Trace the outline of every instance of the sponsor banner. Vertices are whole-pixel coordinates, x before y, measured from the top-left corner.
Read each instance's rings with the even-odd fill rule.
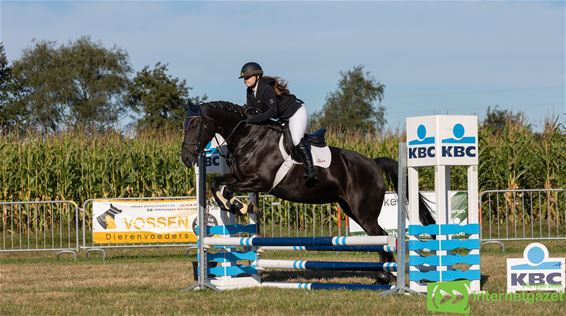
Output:
[[[421,117],[410,117],[406,119],[407,152],[408,156],[407,164],[409,167],[426,166],[432,166],[437,164],[436,155],[437,131],[437,121],[435,116],[425,116]]]
[[[507,292],[528,291],[551,291],[564,292],[566,283],[565,272],[565,258],[550,258],[546,246],[540,243],[531,243],[525,249],[523,253],[523,258],[517,258],[507,259]]]
[[[396,193],[387,193],[385,196],[381,211],[378,220],[379,225],[388,232],[393,232],[397,230],[397,221],[398,201]],[[449,191],[450,204],[451,208],[451,217],[449,223],[458,224],[467,224],[468,215],[467,198],[467,192],[459,191]],[[431,212],[434,218],[436,218],[436,196],[435,192],[421,192],[428,208]],[[349,233],[355,235],[366,234],[363,230],[356,222],[349,218]],[[408,228],[409,223],[407,220],[406,224]]]
[[[197,202],[196,198],[178,200],[93,200],[93,243],[98,244],[135,244],[158,243],[187,243],[196,242],[195,228],[198,222],[198,213]],[[218,207],[209,207],[209,216],[208,221],[210,225],[225,224],[228,220],[227,215],[223,214]]]
[[[195,242],[196,240],[195,234],[191,232],[167,233],[134,232],[93,232],[93,239],[96,244],[135,244],[158,243],[188,243]]]
[[[215,134],[215,136],[206,146],[204,150],[206,154],[205,161],[205,165],[207,169],[207,174],[225,174],[229,172],[229,168],[224,157],[221,156],[221,154],[226,155],[228,154],[228,148],[225,144],[224,140],[220,134]]]
[[[436,115],[434,116],[412,117],[406,119],[407,133],[408,160],[407,162],[409,167],[460,165],[478,165],[478,122],[476,116],[447,115]]]

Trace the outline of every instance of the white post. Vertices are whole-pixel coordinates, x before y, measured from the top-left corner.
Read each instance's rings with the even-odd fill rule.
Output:
[[[479,223],[479,218],[480,214],[479,213],[478,194],[479,190],[478,179],[478,166],[469,166],[467,172],[467,182],[468,204],[468,224],[474,224]]]
[[[409,215],[409,224],[415,224],[420,223],[419,212],[419,174],[418,169],[409,166],[408,171],[408,191],[409,207],[408,211]]]

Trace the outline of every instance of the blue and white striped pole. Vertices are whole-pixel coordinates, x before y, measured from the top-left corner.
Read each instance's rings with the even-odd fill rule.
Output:
[[[394,245],[394,238],[387,236],[364,236],[342,237],[307,237],[285,238],[271,238],[257,237],[246,237],[242,238],[238,237],[229,237],[207,238],[205,239],[204,244],[208,246],[359,246],[382,245]]]

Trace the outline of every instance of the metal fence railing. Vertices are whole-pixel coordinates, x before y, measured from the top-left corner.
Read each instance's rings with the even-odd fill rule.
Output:
[[[78,206],[72,201],[29,201],[27,202],[0,202],[1,217],[0,222],[0,252],[31,252],[48,251],[57,252],[57,256],[64,253],[72,254],[76,258],[79,248]]]
[[[488,190],[479,193],[479,200],[482,217],[482,242],[487,243],[495,243],[503,247],[502,241],[521,240],[549,240],[556,239],[561,240],[566,239],[566,189],[523,189],[521,190]]]
[[[76,257],[80,249],[87,254],[97,250],[105,256],[105,249],[164,247],[194,247],[195,243],[150,243],[98,244],[93,242],[93,230],[92,203],[96,200],[87,200],[80,209],[74,201],[0,202],[0,253],[13,252],[49,251],[72,254]],[[480,192],[479,200],[482,217],[482,243],[497,243],[504,249],[503,242],[514,240],[566,240],[566,189],[525,189],[523,190],[491,190]],[[268,195],[260,195],[259,200],[259,230],[261,236],[276,237],[343,236],[349,233],[348,220],[337,204],[326,204],[320,205],[293,203]],[[155,197],[151,198],[114,199],[111,200],[184,200],[192,197]],[[247,221],[245,217],[235,219],[239,223]],[[241,196],[240,200],[247,200],[248,196]]]

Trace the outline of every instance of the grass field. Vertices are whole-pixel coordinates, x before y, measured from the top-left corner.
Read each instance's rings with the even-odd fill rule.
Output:
[[[194,283],[191,263],[195,258],[193,253],[187,256],[185,249],[163,249],[111,250],[105,261],[94,255],[87,259],[82,253],[77,261],[63,255],[58,261],[53,253],[0,254],[0,315],[111,315],[115,314],[144,315],[166,314],[171,315],[394,315],[428,315],[425,296],[398,296],[380,297],[378,292],[358,291],[317,291],[258,288],[220,292],[204,291],[182,291]],[[506,289],[506,258],[519,258],[527,242],[507,243],[507,251],[502,255],[497,247],[489,246],[482,249],[482,276],[483,290],[493,293],[504,293]],[[471,315],[566,315],[566,302],[481,302],[471,301]],[[372,283],[371,275],[360,273],[342,273],[340,278],[334,278],[336,274],[308,272],[304,273],[275,271],[265,275],[264,279],[274,280],[313,281],[323,277],[324,281]],[[263,258],[285,258],[353,261],[375,259],[375,255],[350,253],[295,253],[265,253]],[[543,242],[548,247],[551,257],[566,257],[566,242],[562,241]]]

